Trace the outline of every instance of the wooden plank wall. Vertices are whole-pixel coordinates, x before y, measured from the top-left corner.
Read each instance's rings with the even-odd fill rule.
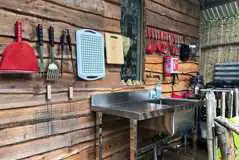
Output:
[[[107,73],[104,79],[92,82],[80,81],[76,81],[73,76],[70,55],[64,55],[64,70],[63,77],[56,83],[52,85],[52,100],[48,102],[45,100],[47,83],[37,75],[32,77],[12,76],[0,76],[0,160],[30,159],[28,160],[50,160],[59,159],[72,160],[76,159],[91,160],[95,158],[95,120],[94,115],[90,110],[90,103],[89,99],[90,95],[103,92],[109,92],[131,90],[136,88],[121,88],[120,83],[120,66],[111,65],[107,66]],[[23,36],[25,41],[29,42],[34,47],[36,47],[36,33],[35,28],[39,22],[44,25],[44,62],[49,63],[49,54],[47,44],[48,40],[47,29],[50,25],[54,26],[56,34],[57,62],[60,62],[59,43],[61,31],[68,27],[71,31],[73,42],[73,48],[75,51],[75,31],[79,28],[88,28],[96,30],[102,33],[107,32],[121,34],[120,21],[121,17],[120,0],[91,0],[87,1],[79,0],[33,0],[35,1],[23,0],[19,1],[15,0],[0,0],[0,57],[5,46],[14,40],[14,27],[15,21],[19,19],[23,20],[24,30]],[[129,146],[128,139],[128,121],[120,120],[113,117],[104,117],[104,138],[105,146],[104,159],[112,159],[117,160],[127,159]],[[74,86],[74,96],[73,100],[68,100],[68,86]]]
[[[145,0],[145,18],[146,26],[178,35],[183,37],[181,43],[190,43],[197,42],[199,39],[200,10],[199,4],[193,0],[190,1],[186,0]],[[163,57],[156,53],[152,55],[145,55],[145,67],[144,80],[147,85],[154,85],[159,79],[163,74]],[[180,74],[179,79],[174,87],[174,91],[178,92],[179,95],[184,92],[189,90],[189,81],[191,77],[190,73],[193,75],[199,70],[198,66],[199,66],[198,60],[191,60],[186,62],[180,62],[179,69]],[[162,86],[164,94],[170,96],[172,91],[170,82],[168,79],[163,81]]]
[[[149,87],[124,87],[120,86],[120,66],[108,65],[105,79],[92,82],[88,82],[74,79],[71,66],[70,55],[64,55],[64,70],[63,77],[56,83],[52,85],[52,100],[48,102],[45,100],[47,83],[37,75],[32,77],[12,76],[0,76],[0,160],[22,159],[41,160],[49,160],[60,159],[71,160],[78,159],[91,160],[95,158],[95,123],[94,114],[90,112],[90,104],[89,97],[93,94],[105,92],[112,92],[127,91],[139,89],[140,90]],[[75,31],[79,28],[88,28],[96,30],[102,33],[107,32],[120,34],[120,21],[121,15],[120,4],[120,0],[91,0],[87,1],[79,0],[36,0],[32,1],[26,0],[0,0],[0,58],[4,48],[14,40],[14,27],[15,21],[19,19],[23,20],[24,30],[23,36],[25,41],[29,42],[34,47],[36,47],[36,32],[35,28],[38,23],[44,24],[44,62],[49,63],[49,54],[47,44],[48,41],[46,28],[53,24],[56,32],[57,63],[60,63],[59,44],[60,34],[63,29],[70,28],[73,40],[73,48],[75,52]],[[197,39],[197,27],[199,19],[198,8],[194,6],[194,0],[187,1],[161,0],[146,0],[145,17],[146,15],[147,25],[173,32],[183,35],[187,38]],[[118,160],[127,159],[128,155],[129,142],[128,137],[128,120],[120,120],[109,116],[104,118],[104,138],[105,146],[104,159],[111,159]],[[154,57],[145,57],[146,61],[146,71],[154,69],[157,73],[161,73],[162,69],[160,68],[161,58],[158,56]],[[73,100],[68,100],[68,86],[74,86],[74,96]],[[192,65],[196,71],[197,66],[192,63],[187,63],[181,67],[191,68]]]

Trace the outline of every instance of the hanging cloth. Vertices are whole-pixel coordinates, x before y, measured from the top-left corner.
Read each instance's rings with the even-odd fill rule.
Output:
[[[183,61],[183,62],[188,60],[190,55],[190,50],[189,45],[185,44],[181,44],[180,51],[180,60]]]

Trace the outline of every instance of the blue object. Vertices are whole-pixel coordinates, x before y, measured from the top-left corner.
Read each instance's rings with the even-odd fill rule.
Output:
[[[104,38],[102,34],[93,30],[85,29],[83,29],[76,32],[77,55],[77,74],[79,78],[86,80],[95,80],[103,78],[105,75],[105,66],[104,45]]]
[[[149,92],[149,99],[152,100],[160,99],[162,90],[161,88],[161,84],[160,83],[156,83],[158,84],[154,87],[156,88],[151,89]]]
[[[155,100],[156,98],[156,94],[155,89],[151,89],[149,92],[149,100]]]
[[[161,97],[161,93],[162,91],[160,82],[159,84],[158,82],[155,88],[156,96],[157,100],[158,99]]]

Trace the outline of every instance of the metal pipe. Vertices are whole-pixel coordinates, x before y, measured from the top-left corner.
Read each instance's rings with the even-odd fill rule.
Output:
[[[157,152],[157,145],[155,143],[154,148],[154,160],[158,160],[157,155],[158,155]]]
[[[239,89],[237,88],[235,88],[235,101],[234,99],[235,105],[235,116],[238,116],[239,112]]]
[[[130,160],[135,160],[137,159],[138,143],[138,122],[139,121],[130,119]]]
[[[211,92],[209,91],[218,92],[231,92],[232,88],[228,89],[200,89],[201,92]]]
[[[226,93],[224,92],[222,92],[221,101],[221,106],[222,104],[221,109],[221,116],[224,117],[225,117],[226,103],[225,99],[226,95]]]
[[[233,98],[234,93],[232,90],[229,94],[229,98],[230,96],[229,101],[229,117],[232,118],[233,116],[233,103],[234,101],[233,100],[234,96]]]
[[[103,141],[102,126],[102,122],[103,124],[102,120],[102,116],[103,116],[102,112],[97,112],[96,115],[96,123],[97,137],[96,137],[98,141],[98,149],[96,153],[96,159],[99,160],[103,160]]]
[[[188,152],[187,151],[187,142],[188,144],[187,139],[187,135],[184,135],[184,153]]]

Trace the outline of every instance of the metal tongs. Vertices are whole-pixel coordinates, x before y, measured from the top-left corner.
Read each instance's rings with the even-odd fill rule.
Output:
[[[71,55],[72,70],[75,78],[75,69],[73,56],[72,47],[72,43],[69,29],[64,29],[66,30],[63,30],[61,37],[61,77],[63,74],[63,56],[65,51],[68,52],[66,53]]]

